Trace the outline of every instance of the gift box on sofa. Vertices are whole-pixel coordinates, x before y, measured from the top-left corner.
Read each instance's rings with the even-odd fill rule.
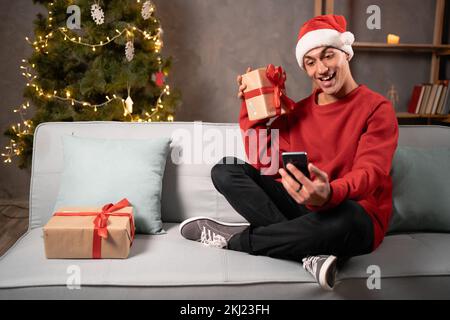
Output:
[[[115,204],[106,204],[102,208],[92,207],[66,207],[58,209],[53,215],[43,229],[45,249],[45,254],[48,259],[59,259],[69,258],[73,259],[84,258],[91,258],[95,259],[108,258],[119,258],[123,259],[128,257],[135,233],[135,228],[133,212],[133,208],[126,198]]]
[[[270,64],[265,68],[259,68],[243,75],[242,76],[242,83],[247,85],[247,87],[244,91],[244,97],[246,104],[248,116],[249,120],[256,120],[268,118],[278,115],[285,114],[289,109],[293,109],[295,102],[294,102],[286,96],[286,91],[285,87],[286,75],[285,71],[280,67]]]

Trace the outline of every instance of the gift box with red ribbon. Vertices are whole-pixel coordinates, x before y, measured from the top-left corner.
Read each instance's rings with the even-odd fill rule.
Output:
[[[133,208],[127,199],[123,199],[115,204],[106,204],[102,208],[90,207],[66,207],[58,209],[53,216],[43,228],[45,249],[46,257],[50,259],[57,258],[68,258],[72,259],[83,258],[103,259],[106,258],[127,258],[135,235],[135,228],[133,212]]]
[[[244,97],[246,104],[248,116],[249,120],[256,120],[268,118],[275,116],[284,114],[295,107],[295,102],[286,96],[285,81],[286,83],[286,74],[282,67],[276,67],[270,63],[266,68],[259,68],[243,75],[242,76],[242,83],[247,85],[247,87],[244,91]]]

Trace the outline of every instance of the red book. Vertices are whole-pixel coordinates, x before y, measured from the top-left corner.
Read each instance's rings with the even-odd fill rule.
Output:
[[[408,112],[411,113],[415,113],[417,104],[418,104],[419,99],[421,91],[422,86],[421,85],[417,85],[415,86],[414,86],[411,97],[408,107]]]

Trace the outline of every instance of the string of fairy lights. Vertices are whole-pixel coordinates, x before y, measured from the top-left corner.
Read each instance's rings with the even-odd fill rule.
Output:
[[[42,98],[55,100],[67,103],[72,106],[79,105],[85,107],[91,108],[96,112],[100,108],[117,101],[121,102],[124,110],[124,116],[130,116],[130,121],[141,122],[151,122],[154,116],[159,121],[160,117],[157,113],[164,109],[163,98],[164,95],[170,95],[170,85],[165,85],[157,99],[156,105],[149,110],[152,112],[145,112],[143,117],[136,115],[132,115],[126,105],[126,100],[118,94],[106,95],[104,101],[100,103],[94,103],[77,99],[73,97],[73,93],[68,89],[58,91],[48,92],[34,82],[37,78],[34,64],[30,64],[23,58],[20,68],[26,80],[26,86],[34,88],[38,96]],[[154,53],[160,53],[163,43],[161,40],[162,29],[159,27],[154,35],[133,25],[129,24],[128,26],[120,30],[116,29],[114,36],[106,36],[105,39],[97,43],[90,43],[81,37],[70,35],[68,29],[64,27],[60,27],[55,30],[64,37],[64,41],[69,41],[76,45],[80,45],[90,47],[94,53],[99,48],[106,46],[115,40],[121,37],[126,37],[126,39],[133,39],[136,33],[141,35],[144,40],[153,42]],[[30,105],[29,100],[20,106],[14,109],[14,113],[19,113],[22,122],[11,126],[12,130],[17,137],[32,134],[32,121],[26,118],[26,113]],[[55,31],[51,31],[44,36],[39,36],[32,42],[27,36],[25,39],[38,53],[48,54],[49,40],[54,37]],[[21,148],[14,139],[10,139],[9,145],[5,147],[6,152],[1,154],[5,163],[11,163],[13,155],[17,156],[21,154]],[[54,1],[49,4],[47,23],[48,28],[52,28]],[[174,121],[173,115],[167,115],[167,121]],[[158,54],[157,59],[159,65],[162,64],[161,58]],[[157,19],[153,18],[153,22],[157,23]],[[153,13],[154,9],[152,4],[151,13]],[[140,4],[140,0],[136,1]]]
[[[105,95],[105,101],[97,104],[93,104],[86,101],[81,101],[73,98],[70,90],[65,90],[64,95],[58,95],[57,90],[52,93],[46,92],[32,81],[37,78],[31,75],[31,69],[35,70],[33,65],[30,66],[21,66],[26,72],[22,73],[28,81],[27,86],[32,86],[40,97],[45,97],[49,99],[53,99],[70,102],[72,106],[76,104],[93,108],[95,112],[97,109],[117,100],[125,103],[124,99],[113,93],[113,99]],[[61,28],[57,29],[64,35],[64,41],[70,41],[76,44],[91,47],[94,52],[95,48],[105,46],[125,34],[129,37],[133,37],[133,31],[138,31],[148,40],[153,40],[155,44],[155,53],[159,53],[162,46],[162,41],[159,39],[162,29],[158,28],[157,34],[153,36],[145,31],[141,30],[135,26],[130,29],[125,27],[122,31],[115,30],[117,34],[113,37],[106,37],[106,40],[95,44],[84,42],[81,37],[69,37],[67,28]],[[36,51],[45,50],[48,46],[48,39],[52,37],[52,32],[43,37],[39,37],[39,41],[32,42],[26,37],[27,42],[34,47]],[[163,108],[162,101],[163,95],[170,95],[170,89],[169,85],[166,85],[157,100],[157,106],[152,108],[153,114],[146,113],[147,121],[158,112],[158,110]],[[161,57],[157,56],[157,61],[161,66]],[[173,120],[169,116],[168,121]],[[137,121],[144,120],[139,118]],[[22,62],[27,63],[23,59]]]

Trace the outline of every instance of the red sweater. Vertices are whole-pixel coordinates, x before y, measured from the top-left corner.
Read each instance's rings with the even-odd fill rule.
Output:
[[[369,89],[363,84],[338,101],[320,106],[316,102],[321,89],[316,89],[312,95],[296,103],[294,110],[277,118],[268,126],[269,119],[250,121],[248,117],[245,102],[242,103],[239,121],[243,136],[247,156],[246,160],[259,170],[264,170],[271,166],[270,163],[263,165],[260,160],[249,162],[249,136],[244,133],[251,128],[257,131],[269,129],[265,141],[258,141],[258,145],[271,158],[271,138],[270,129],[279,129],[279,145],[278,166],[282,168],[281,152],[290,151],[307,151],[309,161],[328,174],[331,190],[331,199],[321,207],[306,205],[309,210],[319,211],[335,207],[347,198],[357,201],[371,217],[374,227],[374,250],[380,245],[388,228],[392,212],[392,181],[390,175],[392,161],[398,142],[398,125],[395,112],[389,100]],[[270,175],[280,182],[282,177],[273,169]],[[313,173],[311,179],[315,178]]]

